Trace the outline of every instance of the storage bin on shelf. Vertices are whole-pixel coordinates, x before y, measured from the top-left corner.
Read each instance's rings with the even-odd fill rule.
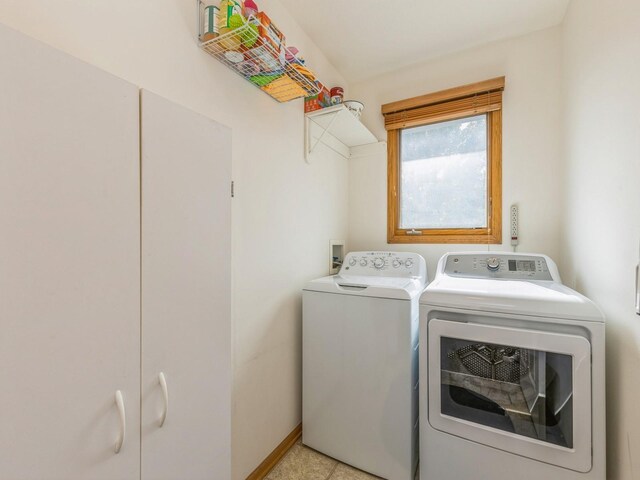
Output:
[[[242,21],[238,27],[223,33],[214,38],[200,43],[202,49],[220,61],[235,72],[278,101],[284,102],[303,97],[315,96],[322,91],[323,86],[316,78],[312,71],[304,65],[304,61],[297,53],[297,49],[286,47],[283,35],[264,12],[261,12]]]

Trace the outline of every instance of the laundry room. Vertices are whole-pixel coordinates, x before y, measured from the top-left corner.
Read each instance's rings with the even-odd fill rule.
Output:
[[[325,0],[1,0],[0,5],[0,341],[1,480],[457,480],[461,478],[589,480],[640,480],[640,387],[635,366],[640,360],[640,43],[640,3],[636,0],[404,0]]]

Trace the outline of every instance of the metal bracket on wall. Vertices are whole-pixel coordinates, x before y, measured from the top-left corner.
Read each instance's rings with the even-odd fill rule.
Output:
[[[305,161],[310,164],[312,154],[320,143],[346,159],[352,158],[354,154],[353,149],[379,143],[377,138],[373,134],[343,103],[320,109],[305,114]]]
[[[324,137],[334,123],[340,112],[332,113],[332,117],[328,124],[322,131],[322,132],[311,146],[311,135],[310,126],[309,122],[312,121],[307,117],[305,117],[305,159],[309,164],[309,157],[316,147]],[[339,154],[345,158],[350,158],[343,155],[345,154],[332,147],[328,145],[333,151]]]

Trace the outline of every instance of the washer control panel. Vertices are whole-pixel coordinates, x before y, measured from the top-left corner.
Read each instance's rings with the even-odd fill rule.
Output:
[[[372,276],[406,277],[408,278],[415,277],[426,278],[426,266],[424,258],[418,254],[401,252],[387,252],[373,251],[371,252],[351,252],[347,254],[339,274],[342,276]]]
[[[483,278],[522,279],[531,280],[553,280],[546,257],[539,255],[512,254],[499,252],[490,252],[486,253],[479,253],[447,254],[443,272],[450,276],[460,277]]]

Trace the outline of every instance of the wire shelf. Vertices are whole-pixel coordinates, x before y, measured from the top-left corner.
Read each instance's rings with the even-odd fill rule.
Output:
[[[287,48],[283,39],[279,41],[268,35],[270,25],[265,25],[256,16],[250,16],[241,26],[204,41],[200,38],[200,47],[229,68],[279,102],[286,102],[294,99],[316,95],[324,88],[312,72],[304,64],[304,60],[298,56],[295,50]]]

